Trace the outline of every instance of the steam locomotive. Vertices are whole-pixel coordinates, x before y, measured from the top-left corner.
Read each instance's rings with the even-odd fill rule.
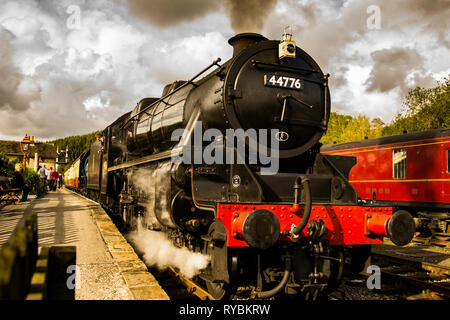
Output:
[[[78,181],[73,183],[123,221],[124,226],[133,229],[139,221],[147,228],[164,232],[176,245],[211,256],[210,265],[195,279],[208,293],[210,298],[221,299],[233,294],[238,286],[250,287],[254,298],[266,298],[281,294],[295,294],[313,298],[341,279],[344,269],[344,260],[352,259],[351,269],[362,269],[370,254],[370,245],[382,243],[385,236],[398,245],[407,245],[414,233],[414,223],[409,212],[402,210],[393,213],[392,206],[359,206],[357,192],[347,180],[356,158],[321,154],[319,140],[326,130],[330,112],[328,77],[311,57],[296,45],[290,34],[285,33],[282,40],[270,40],[256,33],[236,34],[228,43],[233,46],[233,57],[222,65],[219,58],[188,81],[177,81],[165,86],[161,98],[143,98],[133,110],[109,125],[92,145],[89,153],[80,157]]]

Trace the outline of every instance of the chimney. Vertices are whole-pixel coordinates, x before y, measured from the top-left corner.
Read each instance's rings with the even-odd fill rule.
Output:
[[[233,37],[228,40],[228,42],[232,47],[233,45],[233,58],[237,56],[241,51],[252,45],[256,43],[264,40],[268,40],[267,38],[259,34],[255,33],[239,33]]]

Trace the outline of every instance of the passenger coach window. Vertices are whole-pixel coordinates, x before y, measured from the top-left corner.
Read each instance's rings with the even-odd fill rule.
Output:
[[[450,173],[450,149],[447,149],[447,172]]]
[[[394,149],[393,152],[393,178],[399,179],[403,179],[406,178],[406,162],[407,156],[406,149],[402,148],[403,149]]]

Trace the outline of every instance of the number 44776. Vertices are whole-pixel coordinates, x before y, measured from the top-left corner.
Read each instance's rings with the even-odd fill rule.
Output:
[[[264,81],[265,85],[280,87],[296,89],[302,89],[302,83],[300,79],[296,78],[281,76],[272,75],[270,76],[266,75],[263,77],[265,77]]]

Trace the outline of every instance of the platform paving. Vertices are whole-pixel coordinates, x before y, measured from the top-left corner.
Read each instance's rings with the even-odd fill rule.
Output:
[[[7,242],[17,225],[22,218],[25,211],[30,205],[30,203],[37,197],[30,194],[28,198],[31,201],[24,202],[16,202],[16,205],[9,202],[0,204],[0,247]]]
[[[56,245],[67,245],[76,246],[77,257],[76,262],[80,272],[80,281],[75,292],[75,300],[118,300],[153,299],[164,300],[168,298],[154,277],[148,272],[147,268],[117,229],[107,214],[100,206],[89,200],[81,197],[66,189],[60,189],[28,202],[5,206],[0,209],[0,245],[6,242],[9,236],[26,211],[36,212],[38,217],[38,247]]]

